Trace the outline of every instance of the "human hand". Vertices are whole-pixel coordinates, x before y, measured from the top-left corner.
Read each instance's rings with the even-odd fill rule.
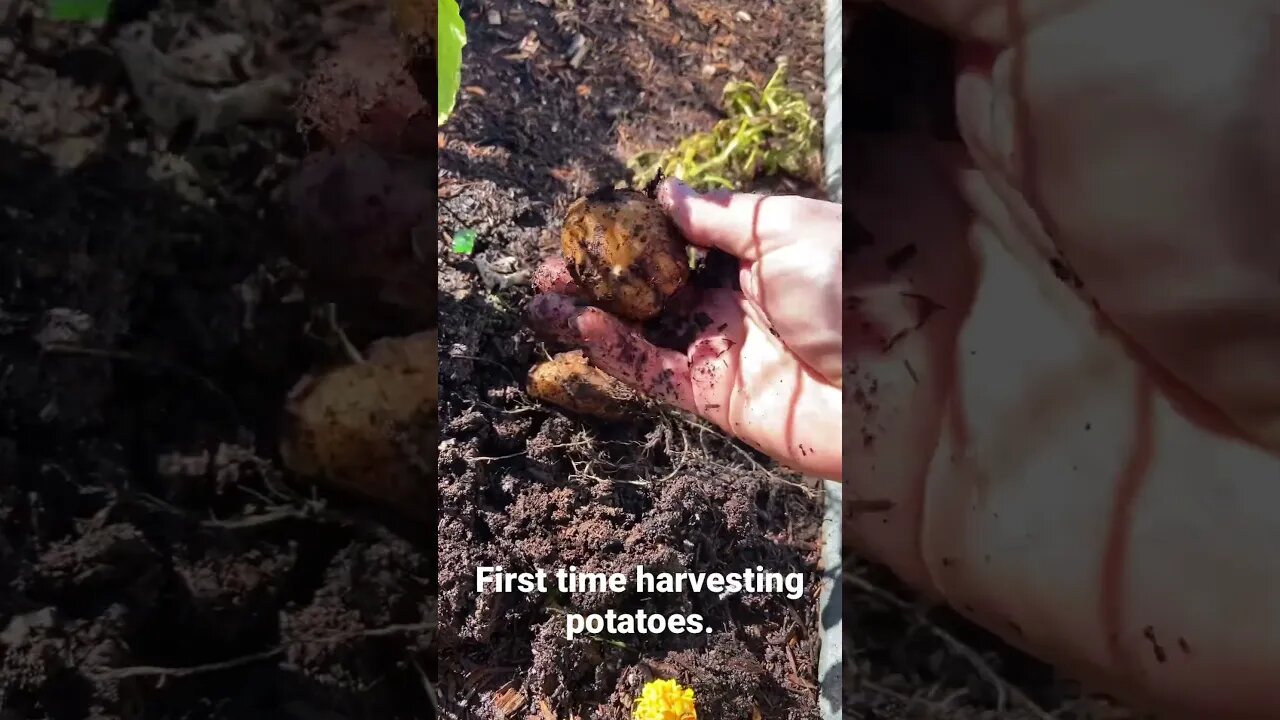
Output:
[[[970,167],[947,151],[918,141],[857,148],[858,166],[847,168],[849,201],[876,241],[852,263],[846,290],[859,300],[845,338],[852,394],[873,398],[846,407],[850,448],[848,533],[857,548],[1009,641],[1135,703],[1172,713],[1169,717],[1259,718],[1280,716],[1280,691],[1272,681],[1280,656],[1280,553],[1275,550],[1280,479],[1280,243],[1277,79],[1280,75],[1274,2],[891,0],[970,42],[957,84],[957,113]],[[939,307],[920,327],[885,315],[904,291]],[[879,261],[911,244],[919,248],[913,264],[888,274]],[[912,330],[890,348],[859,329],[881,325]]]
[[[706,418],[734,436],[798,471],[837,480],[841,473],[841,312],[841,205],[811,199],[716,192],[699,195],[679,181],[666,180],[657,195],[688,242],[721,250],[739,259],[741,292],[724,289],[705,290],[690,316],[698,319],[699,330],[685,352],[657,347],[632,326],[598,308],[581,306],[573,297],[578,293],[562,261],[550,260],[540,268],[535,282],[542,293],[529,304],[529,316],[536,329],[566,344],[582,348],[593,364],[651,397]]]
[[[971,204],[990,222],[1005,225],[1001,233],[1022,235],[1037,258],[1058,264],[1085,300],[1099,305],[1108,321],[1175,382],[1186,387],[1251,440],[1280,453],[1280,289],[1280,206],[1280,2],[1248,0],[1228,4],[1161,0],[892,0],[890,4],[937,21],[968,43],[956,85],[958,127],[980,171],[967,191]]]

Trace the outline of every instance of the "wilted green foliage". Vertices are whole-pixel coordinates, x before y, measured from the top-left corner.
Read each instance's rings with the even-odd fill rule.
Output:
[[[783,63],[762,89],[749,82],[730,81],[723,90],[724,117],[708,132],[696,134],[684,139],[673,149],[639,154],[628,163],[635,173],[634,186],[646,186],[661,170],[665,175],[678,178],[698,190],[740,187],[757,176],[781,174],[804,176],[817,164],[821,145],[821,128],[803,95],[786,86],[786,67]]]

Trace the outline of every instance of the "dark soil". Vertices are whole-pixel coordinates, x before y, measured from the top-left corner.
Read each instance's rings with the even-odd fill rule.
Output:
[[[335,334],[289,256],[281,189],[304,150],[287,105],[296,78],[344,32],[379,20],[370,1],[322,11],[313,3],[115,2],[112,19],[99,27],[44,20],[46,3],[14,1],[0,22],[0,430],[0,715],[6,718],[289,718],[432,718],[425,678],[434,676],[434,547],[425,533],[359,503],[295,481],[280,470],[276,445],[283,397],[304,372],[341,358]],[[251,100],[233,123],[201,103],[237,95]],[[164,69],[144,83],[128,69]],[[156,49],[136,39],[148,31]]]
[[[780,54],[789,56],[792,84],[807,91],[815,112],[821,113],[821,5],[702,0],[581,4],[563,0],[488,0],[463,4],[468,31],[459,108],[440,134],[440,313],[442,390],[440,468],[440,690],[448,718],[629,718],[631,701],[650,677],[674,678],[695,690],[700,718],[817,718],[817,596],[819,502],[812,491],[752,451],[695,421],[657,408],[619,424],[585,420],[534,401],[523,391],[526,372],[549,351],[526,330],[521,311],[531,296],[530,275],[542,258],[559,250],[560,222],[570,201],[629,177],[623,162],[638,151],[669,147],[691,132],[708,130],[719,116],[720,90],[731,77],[767,81]],[[656,569],[730,573],[760,565],[771,571],[807,573],[806,595],[795,602],[773,594],[573,595],[476,594],[476,566],[497,564],[512,572],[565,567],[630,574],[638,563]],[[623,635],[566,641],[562,608],[572,612],[700,613],[715,631],[709,634]],[[450,235],[465,228],[477,231],[476,253],[467,257],[450,252]],[[811,178],[775,180],[775,189],[816,195]]]

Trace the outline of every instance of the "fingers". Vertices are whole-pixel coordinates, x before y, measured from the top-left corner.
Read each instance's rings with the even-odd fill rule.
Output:
[[[1020,36],[1041,25],[1052,17],[1071,10],[1083,4],[1087,4],[1088,0],[885,0],[888,6],[962,40],[977,41],[997,45],[1006,45],[1017,41]]]
[[[686,354],[658,347],[647,341],[639,331],[597,308],[581,306],[565,295],[547,294],[536,296],[528,307],[530,321],[540,334],[559,343],[582,348],[597,367],[651,397],[697,414],[726,429],[730,428],[729,415],[740,364],[738,350],[743,345],[746,331],[745,311],[740,297],[729,291],[712,291],[695,311],[701,318],[701,327]]]
[[[841,383],[840,332],[840,280],[842,207],[838,204],[792,196],[767,197],[758,195],[726,192],[696,193],[683,183],[673,179],[665,182],[657,195],[687,240],[698,245],[717,248],[742,260],[741,282],[744,293],[763,315],[761,325],[822,378],[838,387]]]
[[[795,196],[768,196],[720,191],[699,194],[678,179],[667,179],[658,190],[658,200],[671,216],[685,238],[696,245],[717,248],[743,260],[757,260],[767,252],[792,242],[801,230],[811,234],[826,232],[834,228],[834,236],[838,238],[843,210],[839,204]]]
[[[583,349],[593,365],[654,399],[701,416],[764,453],[802,472],[834,480],[841,475],[840,390],[818,380],[772,337],[746,298],[731,290],[709,291],[695,313],[701,317],[701,329],[685,353],[661,348],[649,343],[637,329],[594,307],[583,307],[567,296],[551,294],[536,297],[529,306],[530,323],[547,338]]]
[[[647,341],[640,333],[617,318],[595,307],[587,307],[580,310],[576,318],[576,325],[583,347],[591,361],[603,370],[654,399],[693,412],[698,412],[693,397],[688,358],[681,352],[660,348]]]
[[[1275,216],[1261,160],[1266,142],[1242,129],[1241,118],[1258,118],[1274,93],[1262,92],[1253,77],[1274,77],[1274,42],[1262,28],[1275,11],[1253,3],[1222,5],[1142,0],[1135,2],[1089,3],[1041,28],[1025,43],[1002,51],[989,69],[970,62],[958,79],[956,97],[959,128],[983,176],[965,190],[970,202],[994,228],[1003,219],[1016,232],[1000,234],[1016,255],[1041,271],[1051,262],[1110,325],[1163,370],[1227,414],[1253,441],[1280,448],[1280,383],[1268,383],[1276,374],[1249,369],[1275,366],[1278,344],[1271,319],[1280,306],[1270,245],[1255,239],[1271,235]],[[1133,44],[1129,32],[1157,12],[1165,21],[1149,28],[1148,42]],[[1212,64],[1182,51],[1189,43],[1215,49]],[[1085,38],[1097,52],[1079,53]]]
[[[660,348],[647,341],[638,330],[615,317],[597,308],[576,305],[571,297],[555,294],[544,294],[533,298],[528,307],[529,321],[539,333],[560,343],[582,348],[592,363],[602,370],[654,399],[694,413],[699,411],[693,396],[688,358],[681,352]]]
[[[1011,49],[997,54],[976,51],[963,53],[962,67],[957,80],[955,97],[958,128],[977,165],[1005,185],[1015,187],[1034,178],[1024,177],[1024,166],[1029,165],[1029,155],[1034,149],[1026,146],[1027,129],[1019,125],[1025,123],[1028,111],[1027,98],[1023,96],[1025,79],[1017,65],[1026,61],[1019,51]]]
[[[557,257],[548,258],[535,270],[532,281],[538,293],[551,293],[574,296],[579,296],[581,292],[571,275],[564,259]]]

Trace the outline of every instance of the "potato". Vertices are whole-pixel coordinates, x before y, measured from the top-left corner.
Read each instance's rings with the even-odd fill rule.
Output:
[[[430,89],[436,81],[436,53],[438,29],[438,0],[390,0],[392,23],[409,57],[406,68],[425,97],[429,97]]]
[[[562,251],[574,281],[599,306],[622,317],[634,320],[648,320],[659,314],[667,300],[688,282],[690,271],[687,245],[661,207],[645,193],[633,190],[604,189],[576,201],[569,207],[562,229]]]
[[[381,339],[370,346],[365,362],[342,366],[317,376],[305,376],[291,391],[286,402],[281,454],[286,466],[300,476],[312,478],[425,517],[431,515],[431,491],[435,473],[434,456],[438,435],[438,380],[437,335],[434,329],[405,337]]]
[[[559,353],[551,359],[534,366],[528,374],[528,391],[534,397],[578,414],[609,420],[620,420],[634,414],[639,407],[638,395],[627,386],[603,371],[591,365],[582,350]]]
[[[413,47],[434,48],[438,22],[438,0],[390,0],[389,4],[393,25],[401,36]]]

